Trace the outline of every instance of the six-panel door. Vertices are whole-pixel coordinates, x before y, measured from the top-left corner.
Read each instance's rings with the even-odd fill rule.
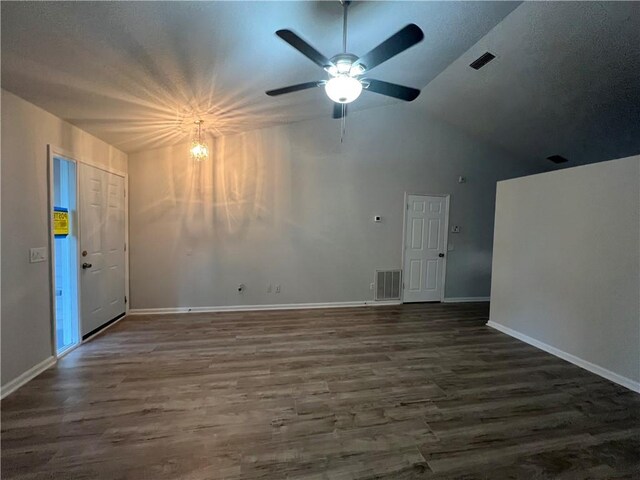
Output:
[[[440,301],[442,297],[445,242],[446,198],[437,196],[407,195],[408,201],[406,219],[404,269],[404,302]]]
[[[79,261],[81,283],[81,329],[84,336],[125,312],[125,194],[123,177],[80,163],[80,246],[81,256]]]

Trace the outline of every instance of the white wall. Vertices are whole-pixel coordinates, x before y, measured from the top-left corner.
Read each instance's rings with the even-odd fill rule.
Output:
[[[462,233],[449,235],[455,250],[449,254],[446,297],[476,297],[489,296],[495,189],[497,180],[533,173],[514,158],[476,141],[406,104],[357,112],[348,116],[345,142],[340,144],[340,123],[328,117],[217,139],[211,160],[196,165],[189,159],[187,145],[130,154],[131,307],[135,309],[367,301],[374,297],[369,287],[377,268],[401,268],[404,193],[451,194],[451,225],[461,225]],[[267,293],[268,283],[281,285],[281,293]],[[246,293],[238,295],[236,289],[241,282],[247,285]],[[372,223],[375,214],[383,216],[382,224]],[[458,175],[467,176],[467,183],[457,184]]]
[[[640,156],[627,158],[500,182],[497,189],[490,324],[511,334],[529,341],[638,391],[640,379]]]
[[[29,247],[48,247],[48,207],[47,144],[51,144],[76,154],[79,158],[127,171],[127,155],[109,145],[10,93],[2,90],[1,95],[2,119],[1,140],[1,313],[1,384],[4,386],[52,355],[51,332],[49,262],[29,264]]]

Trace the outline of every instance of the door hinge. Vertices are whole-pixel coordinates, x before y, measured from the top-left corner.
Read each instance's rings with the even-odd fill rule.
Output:
[[[128,302],[127,297],[128,296],[125,296],[124,299],[124,303],[127,304],[127,300]]]

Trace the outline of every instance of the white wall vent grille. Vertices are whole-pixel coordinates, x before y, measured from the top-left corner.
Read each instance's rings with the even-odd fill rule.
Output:
[[[375,277],[375,301],[388,300],[400,300],[401,284],[401,270],[377,270]]]

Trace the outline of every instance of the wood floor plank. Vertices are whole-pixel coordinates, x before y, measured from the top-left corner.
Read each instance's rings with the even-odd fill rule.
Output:
[[[139,316],[127,318],[73,352],[1,403],[1,478],[15,480],[64,479],[152,480],[275,479],[465,479],[540,478],[575,479],[640,478],[640,396],[557,358],[485,326],[489,305],[481,304],[416,304],[370,308]]]

